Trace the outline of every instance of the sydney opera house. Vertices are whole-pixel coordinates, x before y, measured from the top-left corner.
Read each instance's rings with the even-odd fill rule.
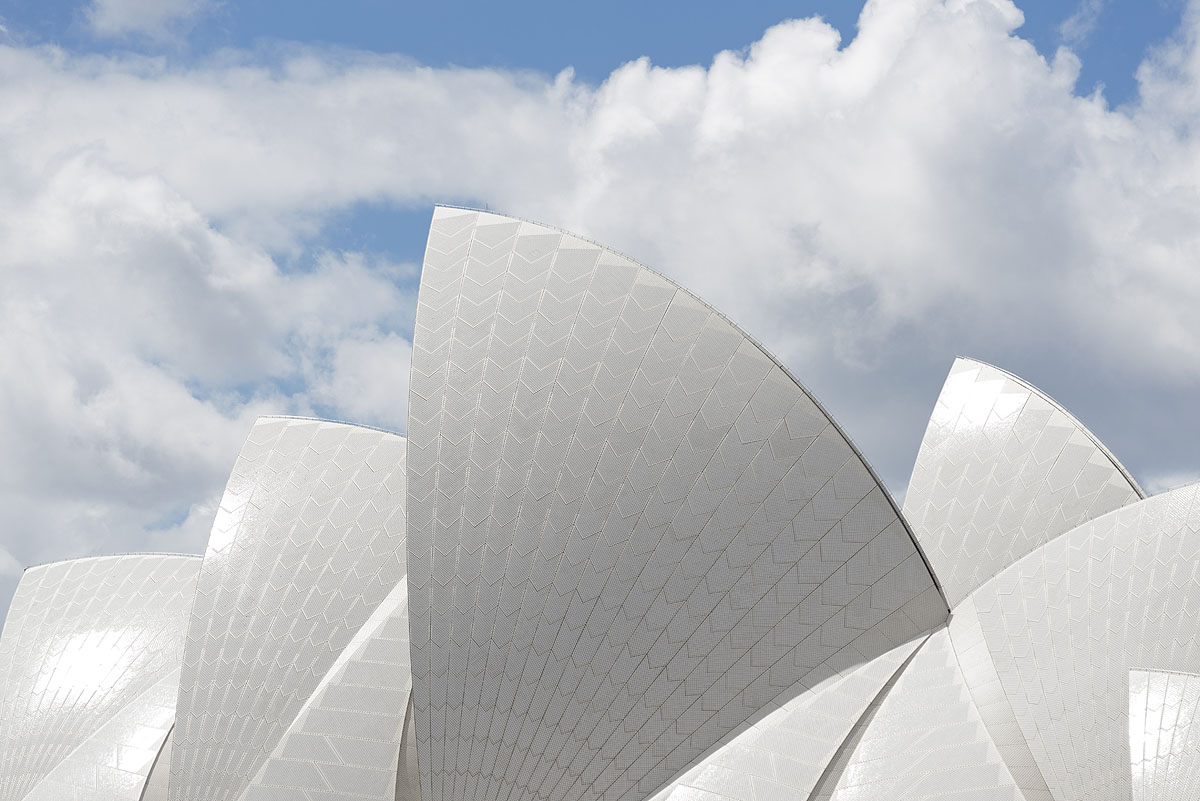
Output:
[[[779,801],[795,799],[1165,800],[1200,797],[1200,486],[1147,497],[1113,455],[1065,409],[1021,379],[975,360],[956,360],[938,397],[900,510],[847,436],[793,375],[730,322],[685,290],[619,254],[555,229],[480,211],[436,209],[421,278],[411,372],[407,437],[349,424],[297,418],[260,418],[237,456],[204,557],[152,554],[84,558],[26,570],[0,637],[0,801],[333,801]]]

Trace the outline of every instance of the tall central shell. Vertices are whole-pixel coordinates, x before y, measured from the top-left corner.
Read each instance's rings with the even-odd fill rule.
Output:
[[[414,712],[423,801],[483,799],[643,799],[772,702],[868,660],[945,621],[947,606],[908,530],[863,459],[808,393],[754,342],[706,305],[660,276],[606,249],[546,227],[485,213],[439,208],[434,215],[421,283],[409,399],[409,580]]]

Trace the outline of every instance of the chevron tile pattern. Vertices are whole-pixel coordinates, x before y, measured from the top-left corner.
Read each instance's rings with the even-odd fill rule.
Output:
[[[1033,756],[1001,683],[981,628],[973,600],[969,598],[955,607],[948,629],[967,688],[990,737],[1018,788],[1027,801],[1053,801],[1053,796]]]
[[[400,436],[355,426],[296,418],[262,418],[254,425],[235,465],[216,518],[199,578],[185,645],[168,795],[171,801],[207,801],[240,797],[353,638],[389,594],[404,581],[405,569],[405,442]]]
[[[945,621],[946,606],[901,518],[858,453],[801,386],[728,321],[665,279],[611,251],[548,228],[490,214],[438,208],[433,221],[420,290],[409,399],[410,587],[415,722],[424,801],[512,798],[582,801],[646,798],[783,693],[812,686]]]
[[[1039,769],[1059,800],[1130,798],[1129,741],[1129,670],[1151,665],[1165,671],[1199,672],[1200,641],[1195,638],[1200,607],[1200,584],[1194,575],[1200,552],[1200,484],[1152,497],[1104,516],[1051,541],[981,587],[974,596],[980,627],[1002,686]]]
[[[1132,478],[1093,435],[1055,402],[1024,381],[989,365],[963,358],[955,360],[927,428],[905,498],[904,513],[953,607],[986,580],[1049,540],[1084,522],[1144,497]]]
[[[836,749],[809,796],[810,801],[827,801],[837,788],[838,783],[849,766],[865,733],[870,722],[878,712],[889,692],[902,675],[904,666],[916,654],[915,650],[897,670],[870,702],[862,713],[853,723],[848,735]]]
[[[173,716],[175,683],[186,622],[201,562],[197,557],[162,555],[133,555],[81,559],[28,569],[17,588],[0,642],[0,800],[11,801],[28,798],[98,798],[137,801],[155,755]]]
[[[112,801],[116,799],[142,800],[150,771],[171,729],[174,719],[179,673],[175,670],[116,713],[60,763],[25,796],[25,801]]]
[[[793,698],[723,744],[654,797],[654,801],[689,801],[698,795],[711,801],[766,801],[783,798],[808,798],[838,749],[873,700],[926,638],[919,637]]]
[[[1200,675],[1166,671],[1133,669],[1129,673],[1129,695],[1131,776],[1133,801],[1158,801],[1193,798],[1200,794]]]
[[[330,801],[334,799],[368,799],[372,801],[394,801],[396,793],[398,754],[411,685],[408,642],[407,583],[402,581],[379,607],[339,657],[241,797],[242,801]]]
[[[1200,790],[1200,484],[1147,499],[1118,461],[1071,415],[1026,382],[979,361],[956,360],[925,433],[902,515],[847,436],[795,378],[727,319],[664,277],[592,242],[540,225],[476,210],[435,210],[421,279],[409,387],[409,439],[376,429],[303,418],[269,417],[256,421],[234,466],[203,558],[163,555],[90,558],[27,570],[0,638],[0,801],[1144,801],[1183,801]]]
[[[1134,669],[1129,672],[1129,693],[1131,776],[1133,801],[1163,801],[1194,798],[1200,795],[1200,676],[1189,673]]]
[[[912,801],[919,799],[969,799],[980,801],[1018,801],[1023,798],[987,731],[967,689],[946,628],[932,634],[901,672],[898,681],[889,689],[873,715],[861,722],[850,757],[836,774],[837,782],[830,796],[818,791],[813,797],[844,801],[867,798]]]

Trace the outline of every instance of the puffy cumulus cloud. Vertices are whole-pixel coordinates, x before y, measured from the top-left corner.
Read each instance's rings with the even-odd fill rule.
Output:
[[[383,334],[371,330],[360,337],[341,340],[330,355],[329,368],[312,381],[310,393],[316,402],[342,411],[350,421],[371,420],[399,432],[406,428],[407,402],[409,376],[406,368],[411,362],[411,341],[394,333]]]
[[[1077,96],[1078,58],[1065,48],[1048,61],[1020,36],[1021,12],[1008,0],[891,0],[867,3],[851,43],[818,19],[784,21],[743,52],[718,53],[710,65],[663,70],[642,59],[622,66],[599,86],[535,74],[422,67],[394,57],[299,48],[221,55],[192,68],[135,56],[81,57],[51,49],[0,48],[0,299],[0,427],[5,454],[5,545],[19,561],[147,543],[199,547],[212,505],[250,419],[259,412],[311,412],[396,428],[402,425],[411,314],[411,270],[370,255],[308,252],[326,215],[367,200],[421,206],[440,199],[477,202],[588,234],[662,270],[712,301],[779,355],[826,403],[893,487],[903,487],[936,392],[955,352],[986,359],[1030,379],[1071,408],[1139,475],[1187,474],[1196,465],[1200,425],[1193,412],[1200,381],[1200,183],[1198,14],[1142,65],[1140,99],[1114,110],[1100,94]]]
[[[403,393],[366,407],[336,355],[411,327],[411,290],[401,288],[412,271],[349,254],[319,256],[307,270],[283,270],[263,248],[220,232],[188,199],[154,174],[122,172],[85,147],[39,164],[23,163],[19,150],[0,157],[0,169],[16,180],[0,196],[0,444],[0,498],[4,513],[0,576],[13,559],[23,565],[89,553],[153,550],[201,551],[225,477],[249,426],[258,414],[322,411],[349,403],[363,422],[393,422],[405,407]],[[408,375],[404,354],[376,370]]]
[[[192,21],[203,12],[213,5],[209,0],[93,0],[85,7],[84,16],[95,33],[104,36],[126,36],[132,34],[147,35],[156,39],[165,39]]]
[[[1129,108],[1111,109],[1101,95],[1076,96],[1077,58],[1066,49],[1047,62],[1018,34],[1021,14],[1010,2],[912,2],[868,3],[855,39],[842,48],[835,32],[817,20],[792,21],[771,29],[745,53],[722,53],[708,69],[660,70],[644,61],[627,64],[578,104],[572,146],[579,177],[566,205],[552,192],[512,200],[524,213],[586,230],[667,271],[721,306],[784,358],[833,410],[893,487],[903,486],[940,380],[956,352],[978,356],[1016,371],[1058,396],[1138,471],[1158,463],[1196,464],[1200,427],[1189,410],[1200,387],[1200,328],[1193,313],[1200,299],[1200,215],[1194,118],[1198,81],[1194,10],[1177,40],[1154,54],[1142,71],[1143,100]]]

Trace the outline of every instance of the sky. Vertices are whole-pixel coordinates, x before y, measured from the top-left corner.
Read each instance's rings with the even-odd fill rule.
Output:
[[[262,414],[312,415],[404,430],[415,291],[432,203],[478,206],[576,231],[665,273],[720,309],[783,361],[836,418],[900,499],[935,399],[955,355],[974,356],[1020,375],[1058,400],[1094,431],[1151,493],[1200,479],[1200,0],[898,0],[731,3],[439,3],[171,0],[0,0],[0,611],[26,565],[95,554],[145,551],[202,552],[225,480],[253,419]]]

